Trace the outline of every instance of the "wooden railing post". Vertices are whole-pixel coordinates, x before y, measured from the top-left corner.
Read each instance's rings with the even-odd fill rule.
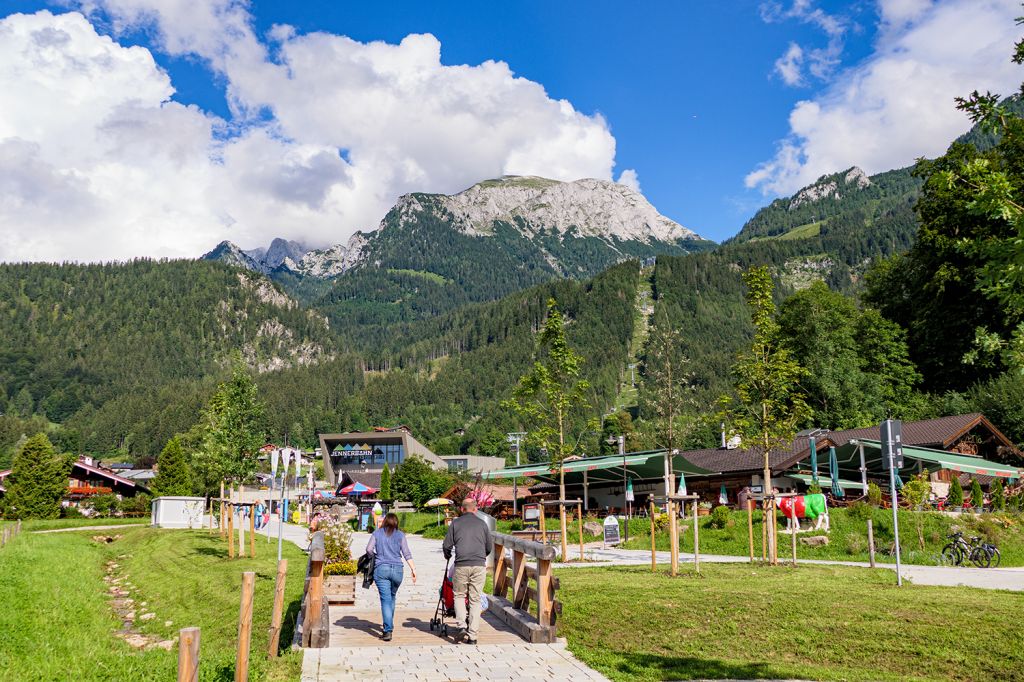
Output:
[[[512,600],[514,605],[518,608],[524,608],[524,603],[528,606],[528,596],[527,592],[528,584],[528,579],[526,573],[526,565],[524,553],[518,550],[513,550],[513,579]]]
[[[268,638],[268,656],[272,658],[277,656],[279,644],[283,611],[283,604],[286,582],[288,559],[281,559],[278,563],[271,624],[269,629]]]
[[[242,577],[242,587],[239,620],[235,672],[234,678],[235,682],[248,682],[249,657],[251,641],[255,572],[243,572]]]
[[[652,572],[656,572],[656,544],[655,540],[656,524],[655,504],[654,504],[653,499],[650,503],[650,520],[651,526],[650,530],[651,544],[651,568]]]
[[[581,564],[584,560],[584,552],[583,529],[582,501],[577,506],[578,527],[579,545],[580,553],[579,557]]]
[[[495,561],[492,579],[492,594],[502,597],[506,596],[508,586],[506,582],[507,578],[507,562],[503,545],[495,541],[494,545]]]
[[[694,564],[695,570],[699,575],[700,571],[700,560],[699,539],[698,500],[694,498],[693,505],[693,523],[694,551]]]
[[[312,629],[317,627],[320,621],[322,607],[323,593],[323,557],[321,556],[318,560],[314,560],[311,553],[309,584],[307,595],[308,600],[307,609],[307,617],[306,622],[312,634]]]
[[[538,620],[542,626],[548,626],[553,624],[552,615],[553,602],[552,595],[553,590],[551,578],[551,560],[538,559],[537,578],[537,590]]]
[[[180,628],[179,635],[179,646],[177,682],[198,682],[200,643],[200,628],[196,627]]]
[[[224,538],[226,531],[225,506],[224,505],[224,482],[221,480],[220,487],[220,496],[218,500],[219,512],[219,534],[221,538]]]

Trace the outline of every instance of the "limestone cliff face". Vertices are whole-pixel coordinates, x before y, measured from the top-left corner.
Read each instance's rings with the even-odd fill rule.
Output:
[[[527,176],[507,176],[500,179],[482,182],[453,196],[433,195],[451,215],[455,227],[467,234],[485,236],[493,233],[495,221],[516,225],[528,236],[540,230],[556,230],[559,234],[650,243],[701,239],[694,232],[661,215],[643,195],[624,185],[608,181],[590,179],[562,182]],[[396,209],[413,217],[419,212],[417,195],[407,195],[401,199]]]
[[[276,238],[269,248],[243,251],[230,242],[224,242],[204,257],[265,273],[282,270],[303,276],[330,279],[363,265],[387,266],[380,254],[382,242],[409,241],[410,248],[415,248],[417,226],[424,221],[446,224],[454,233],[485,239],[494,236],[499,226],[513,229],[526,241],[545,244],[540,253],[555,272],[566,270],[551,251],[550,239],[554,236],[564,245],[578,239],[599,240],[618,257],[651,255],[671,249],[684,249],[703,240],[697,234],[660,214],[642,194],[622,184],[593,179],[563,182],[532,176],[507,176],[482,182],[454,195],[416,193],[404,195],[384,217],[376,230],[352,235],[346,243],[299,253],[297,243]]]
[[[867,188],[872,184],[869,178],[861,168],[853,167],[847,171],[823,177],[813,184],[802,189],[794,196],[789,205],[789,210],[794,210],[802,205],[816,202],[828,197],[839,199],[846,193]]]

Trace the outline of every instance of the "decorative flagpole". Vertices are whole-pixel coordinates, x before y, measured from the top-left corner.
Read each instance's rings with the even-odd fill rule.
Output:
[[[282,556],[282,545],[285,507],[284,507],[287,488],[287,474],[291,457],[291,450],[287,448],[281,451],[283,468],[282,479],[281,495],[279,507],[279,521],[278,544],[278,560],[280,563]]]

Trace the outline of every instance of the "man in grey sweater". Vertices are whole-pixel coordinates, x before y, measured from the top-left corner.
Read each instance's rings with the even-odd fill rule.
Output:
[[[492,550],[487,524],[475,514],[477,510],[477,503],[475,499],[468,497],[462,501],[462,514],[451,522],[442,546],[444,557],[450,560],[454,549],[455,557],[455,565],[453,578],[454,604],[457,621],[466,624],[465,635],[462,641],[467,644],[476,644],[481,610],[481,598],[486,576],[486,559]],[[469,611],[467,621],[466,604],[467,594]]]

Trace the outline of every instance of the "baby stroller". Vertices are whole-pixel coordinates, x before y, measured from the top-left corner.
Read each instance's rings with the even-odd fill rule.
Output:
[[[455,618],[454,599],[455,598],[453,582],[449,570],[450,560],[449,558],[444,573],[444,577],[439,592],[439,598],[435,613],[429,624],[431,631],[438,630],[441,636],[448,636],[448,625],[445,621],[446,618]]]

